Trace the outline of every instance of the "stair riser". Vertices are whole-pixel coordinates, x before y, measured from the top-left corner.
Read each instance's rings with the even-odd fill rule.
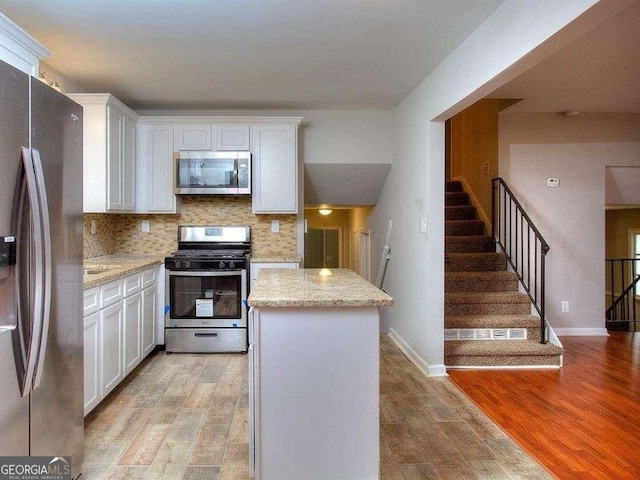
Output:
[[[560,366],[560,356],[553,355],[549,356],[534,356],[528,355],[526,356],[507,356],[497,357],[481,356],[445,356],[445,365],[449,367],[458,366],[496,367],[505,366]]]
[[[457,279],[453,280],[445,280],[445,292],[495,292],[518,291],[518,283],[517,279],[492,280],[476,279]]]
[[[455,192],[451,193],[445,193],[445,206],[449,206],[468,205],[469,201],[469,195],[464,192]]]
[[[476,219],[476,210],[474,206],[469,206],[463,205],[465,206],[445,207],[445,220],[472,220]]]
[[[495,329],[512,328],[522,328],[517,326],[505,327],[488,327],[468,326],[461,326],[457,325],[451,326],[445,320],[445,329],[487,329],[491,328]],[[527,328],[527,339],[534,341],[539,342],[541,337],[539,328]],[[478,341],[510,341],[508,340],[475,340]]]
[[[479,236],[475,237],[462,237],[458,238],[454,237],[449,237],[445,239],[445,253],[463,253],[486,252],[491,252],[492,242],[490,237]]]
[[[445,223],[445,236],[459,236],[480,235],[484,235],[484,223],[481,221],[476,221],[472,220],[470,221],[464,221],[464,223],[458,221],[454,222],[449,221]]]
[[[447,181],[445,186],[445,190],[447,193],[454,192],[461,192],[462,190],[462,183],[459,181]]]
[[[490,256],[492,257],[460,258],[450,258],[448,262],[445,265],[445,272],[481,271],[506,271],[506,259],[502,256]]]
[[[490,315],[531,314],[531,308],[530,304],[520,303],[445,303],[444,311],[445,315]]]

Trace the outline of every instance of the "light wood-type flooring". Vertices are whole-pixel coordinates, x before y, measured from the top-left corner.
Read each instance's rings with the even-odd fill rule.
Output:
[[[564,367],[558,371],[449,371],[452,381],[458,386],[557,478],[564,480],[578,479],[583,480],[640,479],[640,333],[613,332],[609,337],[560,337],[564,347]]]
[[[112,479],[221,480],[248,480],[248,428],[247,359],[245,355],[166,354],[158,351],[147,359],[85,420],[85,457],[82,480]],[[463,479],[549,479],[549,475],[498,428],[464,395],[446,378],[427,378],[412,365],[388,338],[383,336],[381,342],[380,443],[382,480]]]

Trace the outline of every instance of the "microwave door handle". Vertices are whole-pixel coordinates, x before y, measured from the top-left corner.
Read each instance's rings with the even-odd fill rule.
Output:
[[[44,267],[44,274],[42,280],[42,284],[43,300],[40,343],[34,381],[33,385],[33,389],[38,387],[42,378],[47,345],[49,327],[50,323],[50,316],[52,289],[52,249],[51,244],[50,221],[48,206],[48,201],[41,159],[40,152],[36,149],[32,149],[34,167],[39,203],[41,223],[41,235],[43,247],[40,260]]]
[[[239,166],[239,162],[238,158],[235,158],[234,161],[233,183],[232,187],[236,189],[236,191],[239,187],[238,180],[239,182],[238,175]]]
[[[36,182],[36,178],[31,149],[22,147],[22,158],[25,175],[24,179],[26,183],[27,196],[30,209],[30,218],[22,221],[31,221],[31,245],[25,248],[33,248],[33,257],[34,261],[30,262],[30,277],[34,279],[35,288],[33,294],[33,303],[31,307],[31,333],[28,343],[24,376],[21,380],[20,391],[22,397],[27,396],[32,389],[33,379],[41,340],[44,298],[43,297],[44,266],[41,261],[44,249],[41,229],[42,221]],[[24,291],[18,294],[23,295]]]

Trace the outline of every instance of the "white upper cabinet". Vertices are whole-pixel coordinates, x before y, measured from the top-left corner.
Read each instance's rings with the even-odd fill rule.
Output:
[[[220,124],[214,124],[213,128],[215,143],[215,151],[250,151],[250,125]]]
[[[202,151],[210,151],[212,148],[212,126],[209,124],[193,124],[181,125],[179,124],[174,127],[175,134],[174,145],[176,151],[187,151],[191,150]]]
[[[178,213],[180,209],[180,201],[174,194],[173,184],[174,180],[173,172],[174,168],[173,161],[174,126],[163,124],[148,124],[141,121],[137,126],[137,150],[136,163],[138,184],[136,190],[136,213]]]
[[[69,94],[68,96],[83,106],[83,211],[96,213],[134,211],[135,207],[135,125],[138,115],[110,94]]]
[[[51,54],[46,48],[27,33],[23,29],[8,18],[4,14],[0,13],[0,59],[20,70],[35,77],[39,77],[39,62],[41,58],[47,57]]]
[[[254,213],[297,213],[298,209],[297,129],[297,124],[263,124],[265,125],[252,125],[253,173],[252,206]]]

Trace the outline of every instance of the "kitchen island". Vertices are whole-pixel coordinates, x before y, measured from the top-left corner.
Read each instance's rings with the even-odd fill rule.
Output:
[[[344,479],[364,480],[377,479],[379,474],[379,307],[393,305],[392,298],[348,269],[270,269],[261,271],[248,300],[251,307],[249,323],[250,405],[250,466],[258,480],[269,480],[303,478],[307,480]]]

